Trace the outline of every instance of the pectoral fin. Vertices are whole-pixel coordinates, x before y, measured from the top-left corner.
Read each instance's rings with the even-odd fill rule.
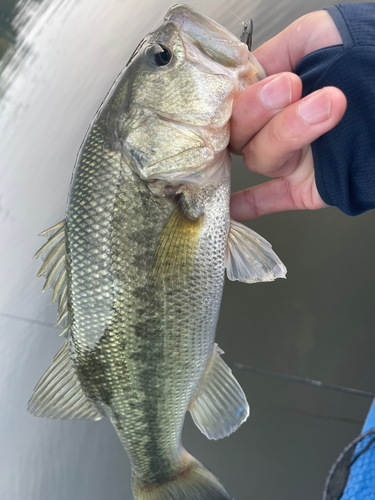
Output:
[[[265,281],[272,281],[278,278],[285,278],[286,274],[286,269],[284,265],[272,249],[271,245],[262,237],[247,227],[235,221],[231,220],[230,228],[228,236],[225,264],[228,278],[233,281],[237,280],[242,282],[251,283]]]
[[[191,403],[189,408],[192,417],[195,423],[201,431],[210,439],[218,439],[227,436],[236,430],[247,418],[249,414],[249,406],[247,402],[245,394],[226,363],[219,357],[223,352],[215,343],[211,360],[197,394]]]
[[[177,205],[162,231],[155,250],[150,276],[150,281],[157,283],[173,280],[183,282],[187,275],[191,274],[194,261],[195,250],[198,243],[203,221],[203,216],[192,219],[188,218],[179,205]]]

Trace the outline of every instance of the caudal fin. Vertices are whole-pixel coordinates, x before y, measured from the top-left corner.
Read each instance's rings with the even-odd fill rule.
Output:
[[[199,462],[191,456],[187,455],[188,459],[186,469],[176,476],[171,481],[161,484],[142,484],[133,474],[133,491],[135,500],[234,500],[229,495],[216,477],[210,472]]]

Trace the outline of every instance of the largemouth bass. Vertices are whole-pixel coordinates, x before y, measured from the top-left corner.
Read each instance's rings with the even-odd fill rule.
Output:
[[[243,42],[215,22],[188,6],[178,5],[168,11],[163,24],[141,42],[95,116],[79,153],[72,178],[65,220],[42,233],[49,240],[35,255],[44,261],[38,274],[46,277],[45,287],[53,290],[53,300],[58,302],[58,320],[66,340],[36,387],[27,409],[36,416],[60,419],[86,418],[96,420],[108,416],[130,458],[133,471],[133,492],[136,500],[218,500],[231,498],[217,479],[182,447],[181,434],[185,413],[189,410],[196,425],[210,439],[221,438],[236,430],[249,415],[249,407],[242,389],[221,357],[222,352],[214,342],[226,268],[229,279],[247,282],[268,281],[285,276],[286,269],[266,241],[246,227],[229,219],[230,184],[229,125],[233,101],[242,90],[263,77],[264,72]]]

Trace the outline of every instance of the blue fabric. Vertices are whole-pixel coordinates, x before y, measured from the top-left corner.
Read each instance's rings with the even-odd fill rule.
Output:
[[[317,187],[322,198],[327,204],[335,206],[348,215],[357,215],[375,207],[375,2],[369,3],[341,4],[326,9],[332,17],[342,37],[343,44],[328,47],[314,52],[304,57],[298,64],[295,71],[303,81],[303,96],[326,86],[334,86],[340,88],[347,97],[348,105],[343,119],[334,129],[315,141],[312,146]]]
[[[373,499],[375,492],[374,481],[375,449],[374,445],[371,445],[354,463],[351,468],[347,483],[343,494],[340,500],[356,500]],[[362,429],[362,434],[374,428],[375,428],[375,401],[374,399],[368,413],[366,420]],[[372,436],[358,444],[354,454],[359,453],[367,447]]]

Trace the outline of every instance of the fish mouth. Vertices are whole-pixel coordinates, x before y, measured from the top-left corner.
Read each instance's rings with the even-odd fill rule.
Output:
[[[233,68],[244,65],[248,58],[248,50],[246,45],[240,41],[237,37],[220,25],[208,17],[188,5],[178,4],[171,8],[167,13],[165,17],[165,22],[172,22],[178,27],[182,37],[199,48],[201,52],[207,56],[212,60],[227,68]]]
[[[240,78],[240,89],[243,90],[249,85],[253,84],[267,76],[263,68],[248,49],[247,45],[239,40],[236,36],[213,20],[189,6],[184,4],[178,4],[171,8],[167,13],[165,17],[165,22],[171,22],[176,25],[179,30],[182,39],[184,43],[187,54],[193,60],[202,62],[206,69],[214,73],[225,74],[232,77],[234,73]],[[199,57],[198,52],[204,57]]]

